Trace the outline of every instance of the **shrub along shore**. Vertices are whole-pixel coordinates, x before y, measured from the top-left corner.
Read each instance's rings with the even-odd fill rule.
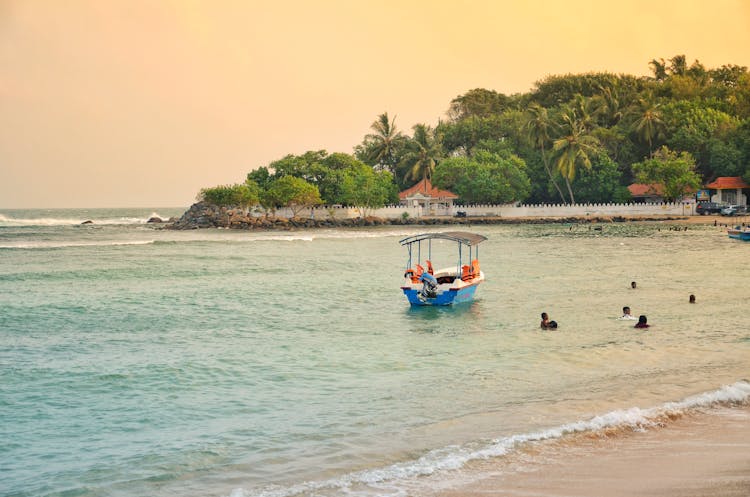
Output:
[[[506,224],[537,224],[560,223],[564,224],[587,223],[633,222],[638,221],[685,221],[691,218],[684,216],[581,216],[506,218],[493,216],[471,217],[452,217],[388,218],[369,216],[362,218],[339,219],[329,217],[317,219],[294,217],[290,218],[270,216],[257,217],[248,213],[246,209],[214,206],[205,202],[198,202],[190,207],[179,219],[164,226],[166,229],[185,230],[208,228],[221,228],[245,230],[280,230],[357,227],[400,225],[473,225]]]

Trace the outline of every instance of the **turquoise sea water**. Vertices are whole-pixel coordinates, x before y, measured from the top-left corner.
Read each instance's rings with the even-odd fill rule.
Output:
[[[750,394],[750,333],[743,318],[747,310],[750,244],[729,239],[721,229],[706,225],[678,231],[659,223],[605,224],[599,232],[587,225],[479,226],[468,228],[489,237],[479,252],[486,279],[472,304],[442,309],[411,309],[399,289],[407,256],[397,240],[431,228],[403,227],[282,232],[166,231],[144,223],[154,213],[164,218],[181,214],[182,209],[104,210],[0,211],[0,496],[163,496],[424,495],[470,468],[473,460],[503,457],[528,442],[606,426],[644,426],[665,410],[709,409],[714,403],[746,402]],[[642,332],[617,319],[626,304],[654,326]],[[542,310],[561,325],[556,332],[537,329]],[[690,293],[697,295],[697,304],[687,304]]]

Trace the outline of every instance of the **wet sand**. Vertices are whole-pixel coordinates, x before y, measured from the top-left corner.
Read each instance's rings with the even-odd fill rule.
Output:
[[[663,427],[641,432],[591,435],[528,449],[512,461],[479,464],[472,472],[471,483],[441,491],[438,495],[449,497],[469,496],[540,497],[750,497],[750,406],[713,408],[704,413],[692,414],[670,422]]]

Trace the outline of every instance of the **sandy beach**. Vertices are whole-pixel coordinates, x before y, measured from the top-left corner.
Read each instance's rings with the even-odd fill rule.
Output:
[[[487,463],[481,465],[482,477],[460,488],[453,488],[437,494],[446,497],[468,496],[541,497],[706,497],[710,496],[745,497],[750,495],[750,406],[737,407],[722,407],[688,415],[670,422],[663,427],[641,432],[623,432],[576,437],[565,441],[540,445],[510,461],[505,461],[494,467]]]

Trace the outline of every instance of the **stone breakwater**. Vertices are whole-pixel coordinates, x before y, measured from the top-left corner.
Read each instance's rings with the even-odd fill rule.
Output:
[[[165,224],[164,229],[187,230],[207,228],[220,228],[244,230],[287,230],[311,228],[329,228],[392,225],[470,225],[493,224],[536,224],[559,223],[601,223],[616,222],[685,220],[680,216],[650,216],[646,217],[628,216],[585,216],[505,218],[493,216],[481,217],[453,217],[387,218],[368,216],[361,218],[352,218],[340,219],[329,217],[317,219],[293,217],[256,216],[241,208],[221,207],[203,202],[194,203],[178,220]]]

